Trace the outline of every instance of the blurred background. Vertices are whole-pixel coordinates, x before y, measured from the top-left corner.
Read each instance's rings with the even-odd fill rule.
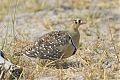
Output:
[[[0,0],[0,48],[4,51],[7,58],[14,63],[23,67],[24,67],[23,76],[19,79],[38,80],[97,80],[102,80],[100,79],[109,80],[119,80],[120,78],[120,60],[119,62],[120,56],[120,0]],[[63,30],[67,27],[71,25],[71,21],[75,19],[81,19],[87,22],[87,23],[79,28],[80,36],[79,48],[78,51],[75,56],[67,60],[68,64],[72,62],[75,66],[70,67],[67,69],[63,69],[61,70],[53,68],[47,68],[42,65],[38,62],[38,66],[33,65],[34,63],[30,60],[25,60],[19,56],[18,56],[17,52],[21,51],[25,46],[32,43],[39,37],[47,32],[54,30]],[[8,80],[8,75],[6,75],[6,80]],[[74,63],[77,61],[79,63]]]

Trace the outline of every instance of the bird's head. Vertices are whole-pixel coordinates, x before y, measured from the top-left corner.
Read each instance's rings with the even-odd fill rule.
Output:
[[[87,23],[86,22],[79,19],[73,20],[74,22],[73,27],[75,28],[73,29],[78,29],[80,25]]]

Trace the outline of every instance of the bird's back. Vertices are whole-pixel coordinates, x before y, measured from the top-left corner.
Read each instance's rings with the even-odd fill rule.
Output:
[[[67,49],[68,50],[69,46],[71,49],[72,50],[67,52],[70,52],[68,53],[68,57],[72,55],[76,50],[76,48],[73,41],[72,42],[72,37],[69,35],[67,31],[53,31],[51,32],[46,34],[42,36],[36,41],[35,42],[33,45],[24,52],[27,56],[37,58],[37,57],[41,59],[46,59],[55,60],[60,58],[64,58],[64,53]],[[66,55],[65,57],[67,57]]]

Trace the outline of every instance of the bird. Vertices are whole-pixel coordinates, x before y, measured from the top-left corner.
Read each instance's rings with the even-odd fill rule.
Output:
[[[33,42],[33,44],[28,47],[26,47],[24,51],[22,53],[29,57],[33,58],[46,59],[52,60],[63,59],[67,58],[75,54],[77,50],[79,42],[80,36],[79,30],[78,29],[80,25],[85,24],[85,22],[79,19],[77,20],[73,20],[74,23],[73,23],[71,27],[69,27],[65,30],[61,30],[57,31],[59,30],[49,32],[45,34],[40,37],[39,36],[37,40]]]
[[[4,74],[5,76],[6,72],[9,72],[12,79],[13,78],[19,78],[19,77],[21,74],[23,69],[19,66],[14,64],[7,60],[5,58],[3,51],[0,50],[0,80],[4,78]]]

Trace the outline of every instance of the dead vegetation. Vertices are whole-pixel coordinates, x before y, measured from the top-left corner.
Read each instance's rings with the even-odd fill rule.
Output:
[[[32,80],[42,80],[46,79],[55,80],[84,80],[113,80],[119,80],[120,78],[120,47],[120,25],[119,21],[120,19],[116,20],[112,20],[114,19],[114,15],[112,13],[108,13],[111,15],[102,15],[102,9],[110,10],[117,9],[118,9],[119,5],[119,0],[102,0],[97,4],[96,5],[97,9],[91,9],[91,5],[92,6],[96,4],[89,0],[55,0],[57,3],[53,6],[46,0],[42,2],[41,1],[41,0],[11,0],[0,0],[0,16],[1,24],[8,12],[10,12],[8,14],[12,15],[8,15],[12,17],[10,22],[6,25],[0,25],[0,33],[4,35],[0,35],[1,42],[0,43],[0,48],[4,50],[6,57],[14,63],[23,67],[23,72],[19,80],[27,80],[25,79]],[[33,41],[28,39],[30,39],[29,35],[30,31],[26,32],[21,30],[16,30],[17,24],[16,18],[16,14],[32,13],[36,13],[41,11],[54,10],[59,11],[56,14],[60,16],[62,15],[58,13],[62,11],[64,12],[63,8],[66,9],[85,10],[91,10],[90,13],[81,17],[87,21],[87,24],[83,27],[80,28],[80,35],[81,33],[78,52],[76,53],[72,59],[74,60],[74,57],[76,61],[72,63],[72,62],[69,63],[70,67],[66,69],[57,69],[53,66],[54,67],[46,67],[46,65],[50,63],[49,62],[45,64],[43,61],[39,60],[33,60],[25,57],[17,56],[20,55],[15,53],[19,51],[32,42]],[[45,27],[45,28],[49,30],[53,26],[55,27],[53,22],[49,19],[44,19],[42,23]],[[74,14],[65,15],[64,17],[76,17],[76,12],[74,16]],[[8,80],[8,75],[6,75],[6,80]],[[64,62],[68,64],[69,60]],[[119,25],[116,27],[117,23]],[[66,3],[66,5],[62,4]],[[77,17],[79,17],[78,14]]]

